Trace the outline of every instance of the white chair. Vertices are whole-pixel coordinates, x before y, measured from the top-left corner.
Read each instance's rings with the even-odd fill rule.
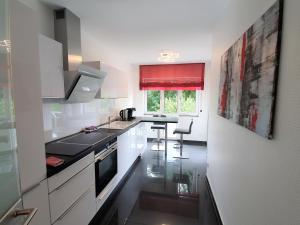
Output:
[[[174,158],[187,159],[189,158],[185,155],[183,155],[183,135],[186,134],[191,134],[192,130],[193,121],[192,119],[189,125],[189,127],[185,128],[176,128],[173,133],[174,134],[180,134],[180,143],[179,147],[180,151],[180,155],[176,156],[174,156]]]

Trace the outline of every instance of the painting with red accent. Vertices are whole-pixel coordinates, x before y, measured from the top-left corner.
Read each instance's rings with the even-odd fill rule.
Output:
[[[273,136],[273,124],[277,83],[279,68],[281,39],[282,23],[283,0],[278,0],[268,11],[251,26],[233,46],[228,49],[222,57],[221,62],[221,71],[219,95],[218,114],[223,117],[233,121],[238,124],[264,137],[271,139]]]

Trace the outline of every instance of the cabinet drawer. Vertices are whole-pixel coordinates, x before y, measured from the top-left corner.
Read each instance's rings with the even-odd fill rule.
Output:
[[[55,225],[88,225],[89,223],[92,219],[96,212],[95,197],[95,189],[93,185],[89,190],[85,193],[67,210],[54,224]]]
[[[90,164],[94,162],[94,152],[91,153],[72,165],[65,169],[61,172],[49,178],[48,181],[49,191],[50,193],[57,188],[66,182],[71,178],[82,170]]]
[[[73,177],[67,182],[58,188],[49,195],[50,206],[51,218],[52,223],[56,221],[64,212],[68,210],[68,208],[78,200],[82,194],[86,192],[91,186],[94,186],[95,180],[95,173],[94,164],[92,164],[86,168],[75,176]],[[95,202],[95,195],[94,200]]]

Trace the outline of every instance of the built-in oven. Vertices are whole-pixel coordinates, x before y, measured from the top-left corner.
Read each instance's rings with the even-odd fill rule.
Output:
[[[116,138],[111,141],[103,146],[101,146],[95,149],[95,176],[96,194],[96,198],[102,192],[112,179],[116,176],[118,171],[117,162],[117,138]]]

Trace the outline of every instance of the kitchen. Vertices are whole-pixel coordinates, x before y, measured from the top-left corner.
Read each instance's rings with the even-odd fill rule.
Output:
[[[254,225],[269,224],[288,225],[284,217],[277,217],[271,213],[287,210],[292,214],[293,210],[281,209],[279,204],[273,204],[275,198],[266,194],[281,196],[280,188],[276,189],[273,180],[285,179],[278,187],[288,188],[294,177],[279,172],[295,171],[297,126],[290,126],[293,122],[283,123],[283,109],[289,109],[292,115],[298,115],[298,108],[289,101],[280,101],[275,119],[281,126],[275,126],[275,141],[265,140],[218,117],[217,106],[223,102],[218,93],[221,55],[247,27],[275,2],[279,4],[282,0],[250,1],[191,0],[188,5],[185,1],[168,1],[159,2],[136,1],[25,0],[0,0],[0,225],[158,225],[206,225],[237,224]],[[292,58],[296,58],[294,51],[284,38],[283,69],[287,70],[286,74],[296,74]],[[297,78],[288,77],[289,86],[279,86],[292,91],[279,91],[279,98],[290,99],[286,94],[296,93]],[[291,24],[297,13],[290,12],[300,4],[286,0],[287,10],[285,23]],[[291,36],[297,37],[297,30],[285,24],[291,43]],[[297,202],[287,194],[282,194],[281,202]],[[252,15],[241,15],[241,8],[250,8]],[[245,18],[233,26],[232,19],[240,17]],[[291,154],[284,154],[281,150],[287,146]],[[271,150],[278,151],[271,155],[264,151]],[[285,51],[291,54],[287,63]],[[279,132],[285,128],[295,132]],[[296,218],[290,214],[288,220]],[[270,210],[262,216],[263,210]],[[290,107],[282,107],[282,102]]]
[[[103,207],[104,203],[116,193],[124,184],[148,147],[147,142],[156,138],[157,131],[150,128],[155,123],[160,123],[166,131],[164,141],[161,145],[162,150],[159,154],[168,156],[168,138],[178,138],[173,133],[179,118],[174,114],[163,118],[136,112],[136,108],[129,108],[135,105],[133,101],[133,79],[128,71],[118,64],[114,58],[113,64],[108,64],[98,57],[90,56],[90,50],[79,17],[67,9],[38,1],[12,1],[8,3],[4,1],[12,19],[11,23],[12,31],[8,34],[13,44],[11,53],[13,70],[12,75],[12,85],[15,108],[16,132],[18,151],[18,159],[20,182],[20,192],[22,196],[22,205],[28,211],[21,211],[20,222],[24,219],[26,224],[88,224]],[[26,17],[26,23],[31,24],[29,29],[22,23]],[[21,78],[18,74],[24,74]],[[25,39],[27,44],[23,45]],[[9,222],[0,221],[5,224]]]

